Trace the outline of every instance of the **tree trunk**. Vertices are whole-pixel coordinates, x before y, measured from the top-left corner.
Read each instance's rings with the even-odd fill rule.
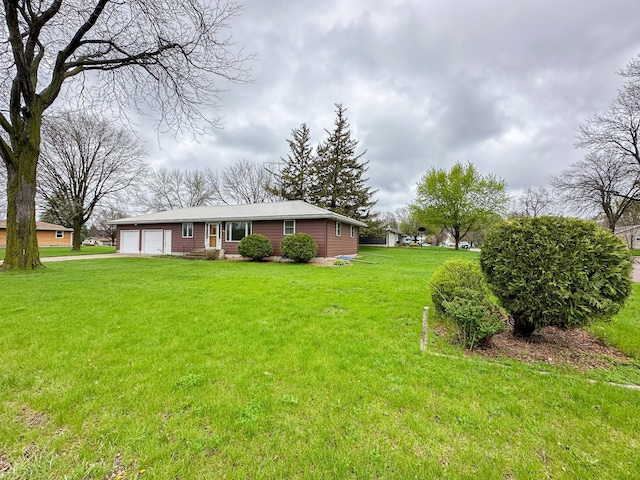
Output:
[[[82,233],[82,229],[83,223],[74,219],[73,224],[73,230],[72,247],[72,251],[80,251],[81,249]]]
[[[3,266],[4,270],[27,270],[42,267],[39,256],[36,228],[35,209],[36,181],[36,172],[38,156],[38,150],[29,149],[19,153],[18,168],[13,164],[7,165],[7,229],[6,252]]]
[[[31,110],[28,118],[24,120],[17,129],[10,137],[12,151],[3,153],[3,158],[7,171],[7,234],[5,259],[3,265],[4,270],[29,270],[42,267],[39,256],[35,215],[36,173],[40,150],[41,113]]]
[[[531,336],[535,330],[535,325],[531,322],[527,320],[519,318],[514,318],[514,336],[522,337],[527,338]]]

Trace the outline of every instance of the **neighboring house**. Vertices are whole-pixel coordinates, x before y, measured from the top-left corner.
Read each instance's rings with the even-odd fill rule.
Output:
[[[630,226],[626,226],[616,227],[614,234],[623,240],[627,244],[628,248],[633,249],[640,249],[640,225],[634,225]]]
[[[107,237],[87,237],[82,243],[82,245],[93,246],[111,246],[113,245],[112,240],[111,238]]]
[[[38,245],[41,247],[58,246],[72,246],[72,236],[73,230],[59,225],[43,222],[36,222],[37,237]],[[6,245],[6,220],[0,220],[0,247],[4,248]]]
[[[237,205],[193,207],[115,220],[107,222],[117,226],[116,242],[119,253],[165,254],[182,255],[202,249],[224,250],[227,255],[238,255],[238,242],[249,234],[261,234],[270,239],[274,249],[273,256],[281,256],[280,244],[284,237],[296,233],[306,233],[312,236],[318,245],[318,257],[332,257],[358,254],[359,228],[367,225],[359,221],[300,201],[283,201],[281,202]]]

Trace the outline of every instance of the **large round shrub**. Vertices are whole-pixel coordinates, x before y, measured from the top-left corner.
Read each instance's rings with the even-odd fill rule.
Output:
[[[281,248],[282,256],[293,260],[297,263],[306,263],[316,256],[318,251],[318,247],[316,241],[309,235],[305,233],[297,233],[285,237],[281,243]]]
[[[462,290],[469,289],[484,293],[488,293],[480,267],[479,263],[461,259],[453,259],[445,262],[434,272],[430,279],[431,291],[431,297],[436,310],[440,312],[445,312],[444,303],[452,301],[459,295]]]
[[[631,277],[632,261],[630,253],[622,241],[609,232],[588,221],[558,217],[540,217],[519,219],[502,223],[493,228],[487,236],[481,252],[481,266],[491,289],[514,320],[514,334],[528,337],[537,328],[549,325],[572,327],[584,325],[597,320],[608,319],[618,311],[631,291]]]
[[[273,254],[273,247],[270,241],[266,236],[258,234],[252,234],[242,238],[238,245],[238,251],[241,256],[250,258],[256,261],[260,261]]]

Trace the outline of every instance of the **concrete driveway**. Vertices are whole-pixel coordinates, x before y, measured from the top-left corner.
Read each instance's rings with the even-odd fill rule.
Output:
[[[85,260],[89,259],[112,258],[136,257],[140,257],[145,255],[110,253],[112,254],[102,254],[86,255],[68,256],[46,257],[41,257],[40,259],[42,263],[62,261]],[[0,259],[0,266],[2,265],[3,261]]]

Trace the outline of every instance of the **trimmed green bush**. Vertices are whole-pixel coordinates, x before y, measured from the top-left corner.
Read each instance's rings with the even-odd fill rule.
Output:
[[[462,344],[471,349],[481,345],[492,336],[507,329],[505,318],[499,307],[489,300],[482,291],[466,288],[458,290],[457,295],[453,300],[444,303],[445,312],[454,322],[458,329],[459,339]]]
[[[585,325],[594,321],[610,319],[621,307],[631,291],[631,277],[632,261],[630,252],[620,239],[589,221],[556,217],[521,218],[499,224],[489,232],[482,249],[480,264],[490,287],[514,321],[514,334],[528,337],[538,328],[549,325],[553,325],[567,328]]]
[[[250,258],[255,261],[260,261],[273,254],[273,247],[270,241],[266,236],[258,234],[252,234],[242,238],[238,245],[238,253],[244,257]]]
[[[445,262],[434,272],[430,280],[431,288],[431,297],[436,310],[440,312],[445,312],[444,303],[450,301],[459,296],[461,290],[469,289],[479,291],[484,294],[488,293],[488,289],[484,281],[479,263],[473,261],[458,259],[453,259]]]
[[[458,339],[465,346],[472,349],[483,343],[491,336],[505,329],[504,317],[498,306],[489,297],[489,290],[483,277],[480,266],[477,262],[460,259],[447,260],[431,277],[431,295],[436,311],[442,312],[453,321],[458,330]]]
[[[281,248],[282,256],[290,259],[297,263],[306,263],[316,256],[318,251],[318,247],[316,241],[309,235],[305,233],[296,233],[296,234],[285,236],[281,243]]]

